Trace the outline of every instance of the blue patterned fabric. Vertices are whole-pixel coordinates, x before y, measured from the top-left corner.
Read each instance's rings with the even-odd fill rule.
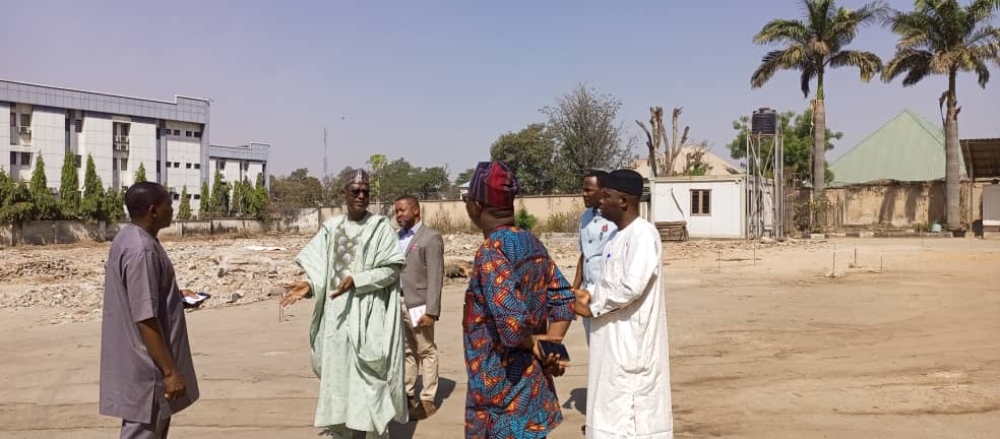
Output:
[[[530,233],[513,227],[503,227],[493,231],[477,251],[464,306],[463,333],[468,379],[465,426],[467,438],[543,438],[563,420],[552,380],[544,374],[540,363],[530,351],[518,347],[531,333],[544,333],[547,323],[573,320],[572,304],[574,297],[567,282],[539,240]]]

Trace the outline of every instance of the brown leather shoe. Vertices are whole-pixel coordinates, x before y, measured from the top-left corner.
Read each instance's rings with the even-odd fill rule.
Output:
[[[411,422],[425,419],[427,416],[422,406],[419,402],[414,406],[410,406],[408,409],[408,417]]]
[[[433,401],[421,401],[421,407],[425,418],[433,415],[436,413],[437,409]]]

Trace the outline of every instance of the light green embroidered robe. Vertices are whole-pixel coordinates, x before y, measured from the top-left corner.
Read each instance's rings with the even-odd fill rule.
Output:
[[[316,301],[310,332],[310,339],[313,370],[320,379],[319,399],[316,411],[315,426],[328,429],[335,436],[350,437],[347,430],[372,432],[379,436],[385,436],[390,419],[403,423],[408,421],[404,390],[404,346],[398,283],[399,272],[404,264],[404,256],[399,248],[397,236],[384,216],[369,214],[360,222],[349,221],[346,216],[340,216],[325,222],[315,237],[303,249],[295,260],[306,273]],[[353,289],[333,299],[329,297],[348,274],[355,281]]]

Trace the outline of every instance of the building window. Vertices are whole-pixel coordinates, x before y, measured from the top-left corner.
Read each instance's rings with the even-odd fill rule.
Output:
[[[65,125],[64,129],[67,133],[71,131],[71,126],[70,128],[71,122],[70,124],[71,119],[67,116],[65,119]]]
[[[120,170],[123,171],[127,171],[128,169],[128,159],[126,158],[122,158],[121,161]]]
[[[193,164],[189,163],[184,164],[186,165],[186,169],[192,169],[192,165]]]
[[[82,160],[82,159],[81,155],[77,154],[75,155],[74,156],[74,164],[77,169],[81,168]]]
[[[193,194],[193,199],[195,200],[199,200],[200,198],[200,194]]]
[[[118,165],[119,161],[114,159],[112,160],[113,170],[114,171],[118,171]]]
[[[28,152],[22,152],[20,153],[21,159],[21,165],[30,166],[31,162],[31,158],[32,154]]]
[[[242,162],[242,167],[244,171],[248,171],[249,169],[249,164],[248,162],[244,162],[243,164]]]
[[[82,133],[83,129],[83,120],[81,119],[76,119],[75,122],[75,132],[78,133]]]
[[[177,200],[179,200],[179,194],[175,193],[172,193],[172,199],[176,201]]]
[[[217,170],[221,170],[219,171],[225,170],[226,164],[225,160],[218,160],[217,163]]]
[[[30,114],[24,113],[26,114],[21,114],[21,122],[20,126],[30,126],[31,124],[31,114]]]
[[[173,130],[173,135],[176,136],[180,136],[180,130]]]
[[[18,145],[17,130],[17,121],[16,114],[13,110],[10,113],[10,145]]]
[[[188,137],[192,137],[193,135],[192,131],[186,131],[186,132],[185,136]]]
[[[691,191],[691,211],[692,215],[711,215],[711,191],[709,190],[695,189]]]
[[[156,132],[155,133],[156,139],[160,139],[161,137],[161,130],[160,128],[156,128]]]
[[[18,163],[17,158],[18,153],[16,152],[10,152],[10,165],[15,167]]]
[[[158,159],[156,162],[156,172],[159,173],[161,172],[161,163]]]
[[[200,169],[200,163],[194,163],[194,169]]]
[[[175,168],[179,169],[180,167],[180,162],[174,162],[174,168]]]
[[[194,137],[196,138],[200,138],[202,137],[201,132],[194,132]]]

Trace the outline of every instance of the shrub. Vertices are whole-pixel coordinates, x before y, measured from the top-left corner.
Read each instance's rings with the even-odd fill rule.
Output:
[[[526,209],[521,209],[515,216],[515,226],[522,229],[528,230],[532,230],[536,226],[537,222],[537,218],[532,215],[528,213]]]

